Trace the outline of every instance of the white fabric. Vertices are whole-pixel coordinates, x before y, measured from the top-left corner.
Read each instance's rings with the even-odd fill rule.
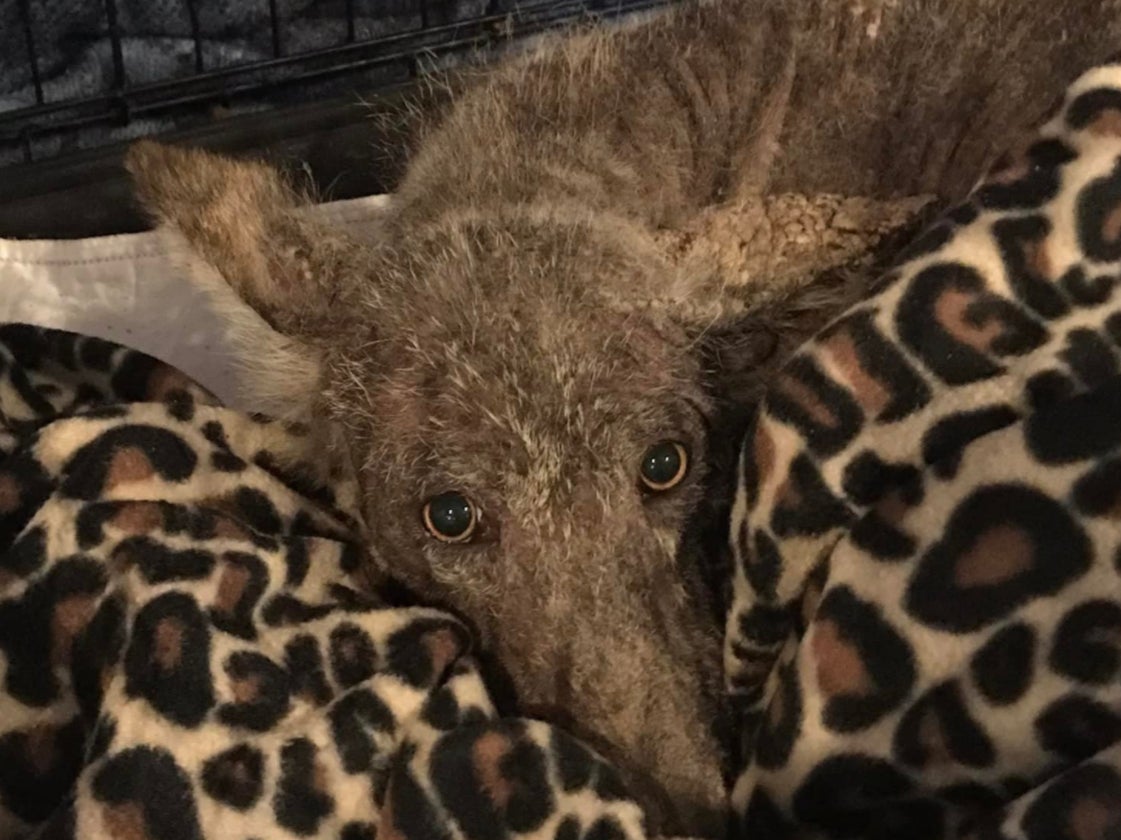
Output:
[[[132,347],[178,367],[232,406],[253,410],[240,404],[231,369],[231,352],[225,327],[212,310],[208,300],[189,283],[172,259],[171,243],[155,231],[75,240],[0,240],[0,322],[19,322],[91,335]],[[387,201],[383,195],[317,205],[308,212],[329,224],[343,225],[359,237],[373,235],[377,216]]]

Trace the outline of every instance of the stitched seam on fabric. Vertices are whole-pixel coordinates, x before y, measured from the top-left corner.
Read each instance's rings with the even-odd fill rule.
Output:
[[[163,251],[154,251],[156,252],[122,253],[93,258],[69,260],[55,259],[35,259],[0,256],[0,263],[36,266],[79,266],[124,260],[147,259],[168,256],[169,252]]]

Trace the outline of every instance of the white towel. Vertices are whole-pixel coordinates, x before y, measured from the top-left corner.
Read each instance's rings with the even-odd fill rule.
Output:
[[[91,335],[132,347],[176,366],[233,407],[254,410],[241,402],[232,372],[232,354],[226,327],[213,311],[206,297],[189,283],[173,258],[174,244],[157,231],[74,240],[0,240],[0,322],[21,322]],[[384,195],[322,204],[308,209],[325,223],[343,226],[361,238],[376,235],[376,220],[387,199]]]

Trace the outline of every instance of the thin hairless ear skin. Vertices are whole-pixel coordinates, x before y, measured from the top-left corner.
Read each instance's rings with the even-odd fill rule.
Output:
[[[444,115],[425,131],[375,235],[356,244],[338,231],[311,224],[298,208],[305,199],[266,164],[142,142],[127,158],[145,206],[192,253],[196,280],[223,302],[240,344],[247,389],[265,412],[301,416],[352,457],[370,535],[370,575],[390,574],[427,601],[449,605],[468,620],[517,706],[569,724],[602,750],[640,794],[654,834],[720,836],[730,729],[722,673],[727,515],[739,435],[773,373],[800,345],[871,288],[900,232],[962,197],[1007,138],[1029,128],[1071,77],[1121,44],[1121,0],[907,0],[685,0],[671,11],[614,28],[585,28],[468,75]]]

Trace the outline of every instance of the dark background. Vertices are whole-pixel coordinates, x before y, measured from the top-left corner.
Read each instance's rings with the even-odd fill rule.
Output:
[[[523,44],[527,37],[587,18],[609,18],[658,6],[669,0],[0,0],[0,238],[73,238],[144,230],[148,225],[133,200],[120,160],[129,140],[145,135],[233,154],[264,156],[283,167],[303,170],[324,199],[342,199],[391,191],[402,170],[412,136],[411,109],[439,107],[447,93],[419,81],[468,62],[477,62]]]

